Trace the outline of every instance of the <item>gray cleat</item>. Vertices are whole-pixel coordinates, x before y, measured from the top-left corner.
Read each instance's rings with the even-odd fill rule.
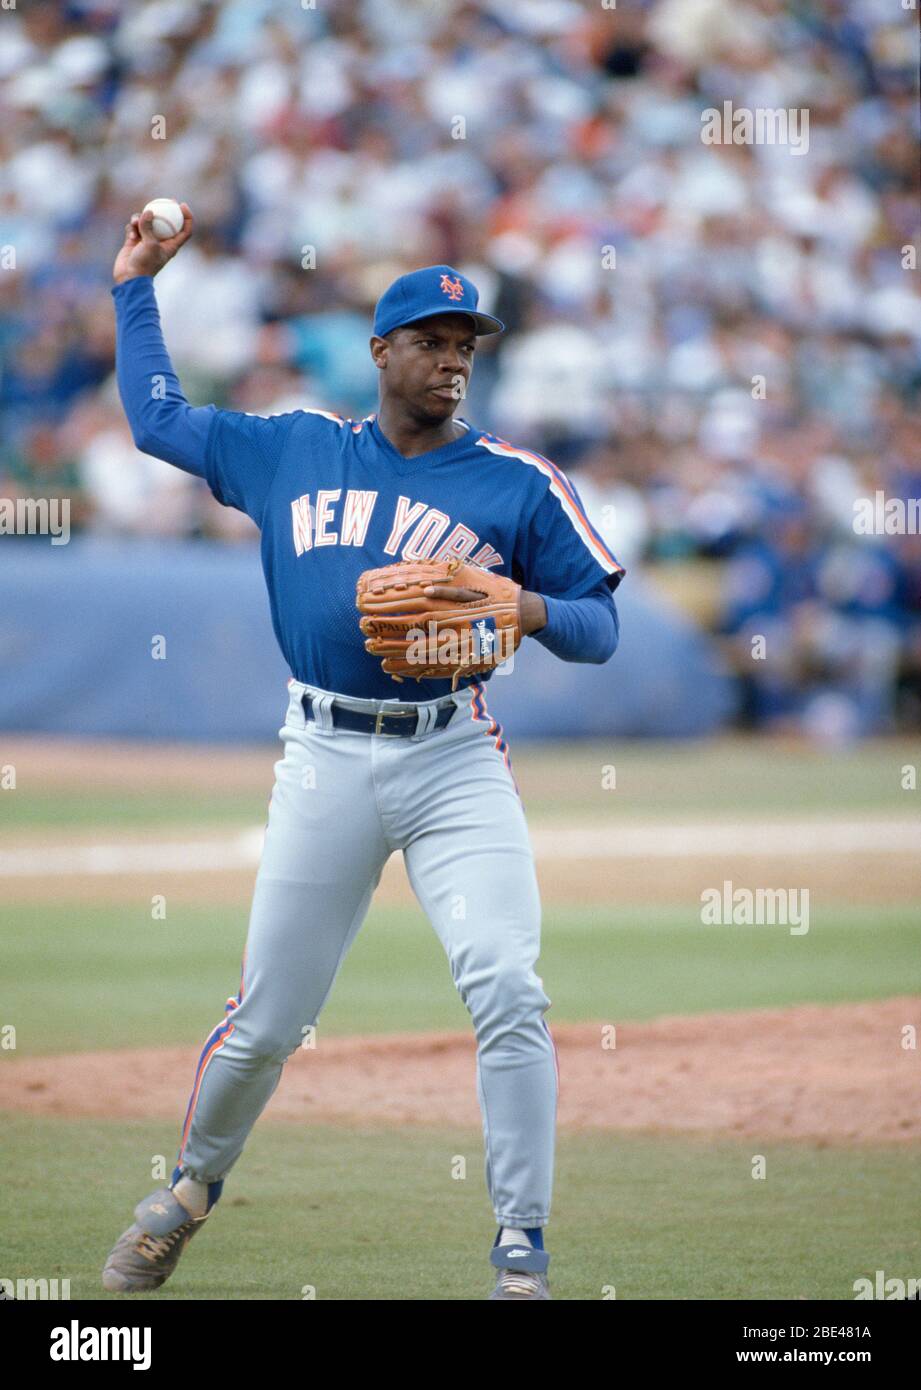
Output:
[[[173,1272],[187,1243],[207,1219],[207,1215],[196,1219],[181,1205],[170,1189],[164,1187],[141,1201],[135,1209],[135,1222],[122,1235],[111,1250],[102,1273],[102,1284],[109,1292],[132,1293],[147,1292],[159,1288]]]
[[[489,1260],[497,1269],[496,1286],[489,1296],[489,1300],[551,1299],[546,1271],[549,1264],[549,1256],[546,1252],[527,1246],[517,1244],[494,1247]]]

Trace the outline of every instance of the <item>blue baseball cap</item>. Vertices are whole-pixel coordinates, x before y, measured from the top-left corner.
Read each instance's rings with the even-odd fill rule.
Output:
[[[473,282],[449,265],[433,265],[405,274],[394,281],[378,300],[375,310],[373,329],[375,335],[383,337],[395,328],[446,312],[465,313],[474,319],[477,337],[504,331],[505,326],[498,318],[477,311],[479,293]]]

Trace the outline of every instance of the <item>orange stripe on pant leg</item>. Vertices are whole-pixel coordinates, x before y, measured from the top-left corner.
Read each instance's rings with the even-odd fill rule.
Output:
[[[222,1027],[221,1033],[210,1046],[199,1062],[182,1132],[179,1156],[180,1163],[187,1142],[193,1116],[201,1086],[208,1064],[215,1054],[234,1031],[234,1024],[228,1020]]]
[[[474,686],[476,694],[471,705],[472,718],[478,722],[489,720],[489,727],[484,731],[489,738],[495,735],[494,744],[495,749],[501,756],[512,781],[517,795],[521,800],[521,793],[515,777],[511,762],[510,754],[502,727],[489,712],[485,698],[485,689],[482,683],[478,682]]]
[[[224,1023],[218,1026],[213,1044],[206,1044],[197,1064],[192,1093],[188,1104],[183,1126],[177,1163],[181,1163],[182,1156],[188,1139],[192,1118],[206,1067],[215,1053],[232,1034],[235,1027],[228,1017],[243,1001],[245,986],[246,945],[244,947],[241,965],[240,983],[237,996],[228,998],[225,1007],[225,1012],[228,1016]]]

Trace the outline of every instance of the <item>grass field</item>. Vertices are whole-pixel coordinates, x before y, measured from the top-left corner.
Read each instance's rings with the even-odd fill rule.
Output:
[[[581,909],[547,908],[540,970],[552,1000],[551,1022],[649,1018],[657,1015],[878,998],[921,991],[917,914],[908,905],[887,905],[874,911],[838,904],[800,941],[766,932],[757,939],[708,933],[688,908],[660,906],[605,908],[596,902]],[[17,909],[12,926],[4,929],[4,1012],[17,1021],[17,1049],[32,1054],[198,1041],[210,1030],[228,994],[236,990],[247,912],[179,904],[163,922],[151,922],[149,909],[28,904]],[[456,996],[440,945],[419,908],[374,907],[342,970],[320,1026],[331,1035],[465,1028],[468,1016]]]
[[[558,1298],[601,1299],[610,1285],[621,1299],[852,1299],[854,1280],[879,1269],[917,1273],[919,1245],[912,1220],[921,1186],[897,1151],[770,1146],[767,1181],[751,1180],[751,1144],[665,1138],[564,1136],[560,1142],[553,1233],[554,1293]],[[152,1298],[297,1299],[312,1285],[318,1299],[479,1299],[490,1285],[484,1254],[493,1230],[483,1201],[480,1135],[470,1130],[384,1132],[261,1126],[251,1140],[220,1207],[220,1220],[196,1238],[180,1274]],[[5,1223],[4,1270],[70,1279],[72,1298],[116,1298],[99,1290],[98,1270],[119,1219],[152,1183],[143,1158],[162,1149],[163,1127],[29,1123],[16,1118],[5,1135],[5,1201],[28,1217]],[[451,1180],[454,1155],[468,1157],[467,1180]],[[62,1210],[80,1212],[80,1221],[59,1219]]]
[[[619,1299],[852,1298],[854,1280],[878,1269],[903,1278],[921,1275],[917,1221],[921,1165],[910,1145],[753,1142],[720,1135],[629,1134],[614,1132],[560,1134],[555,1205],[549,1236],[556,1298],[594,1299],[613,1286]],[[867,859],[694,861],[540,863],[546,915],[540,972],[552,1001],[551,1025],[921,995],[920,866],[885,852]],[[300,1298],[309,1285],[320,1299],[480,1299],[490,1283],[485,1257],[493,1231],[482,1179],[482,1140],[477,1130],[275,1123],[258,1125],[215,1217],[158,1299]],[[253,873],[10,877],[4,881],[0,946],[0,1027],[15,1026],[15,1050],[0,1051],[0,1066],[23,1057],[200,1042],[237,984]],[[921,747],[905,742],[872,743],[846,753],[736,740],[720,744],[512,749],[532,826],[565,827],[815,820],[917,821],[919,793],[903,789],[903,767],[921,764]],[[117,751],[26,745],[0,751],[18,770],[16,792],[0,794],[1,849],[52,849],[63,843],[227,833],[263,822],[275,750]],[[0,1196],[0,1277],[67,1277],[75,1299],[99,1297],[99,1266],[138,1198],[151,1188],[150,1156],[173,1152],[177,1129],[164,1124],[25,1114],[13,1106],[1,1117],[4,1182]],[[435,936],[400,886],[382,892],[343,969],[320,1026],[330,1036],[462,1029],[468,1026]],[[799,939],[778,930],[706,929],[699,920],[699,891],[723,872],[739,881],[813,884],[812,929]],[[165,920],[151,918],[151,894],[161,890],[168,904]],[[601,769],[616,764],[616,792],[602,789]],[[751,1179],[755,1153],[767,1157],[767,1180]],[[468,1159],[465,1181],[450,1177],[454,1155]]]

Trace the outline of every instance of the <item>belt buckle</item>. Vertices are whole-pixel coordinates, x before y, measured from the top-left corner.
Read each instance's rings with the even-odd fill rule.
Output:
[[[418,711],[414,709],[411,711],[380,711],[376,714],[374,732],[377,735],[393,737],[400,736],[396,734],[385,734],[382,728],[382,723],[385,718],[406,718],[411,717],[417,720],[418,716]]]

